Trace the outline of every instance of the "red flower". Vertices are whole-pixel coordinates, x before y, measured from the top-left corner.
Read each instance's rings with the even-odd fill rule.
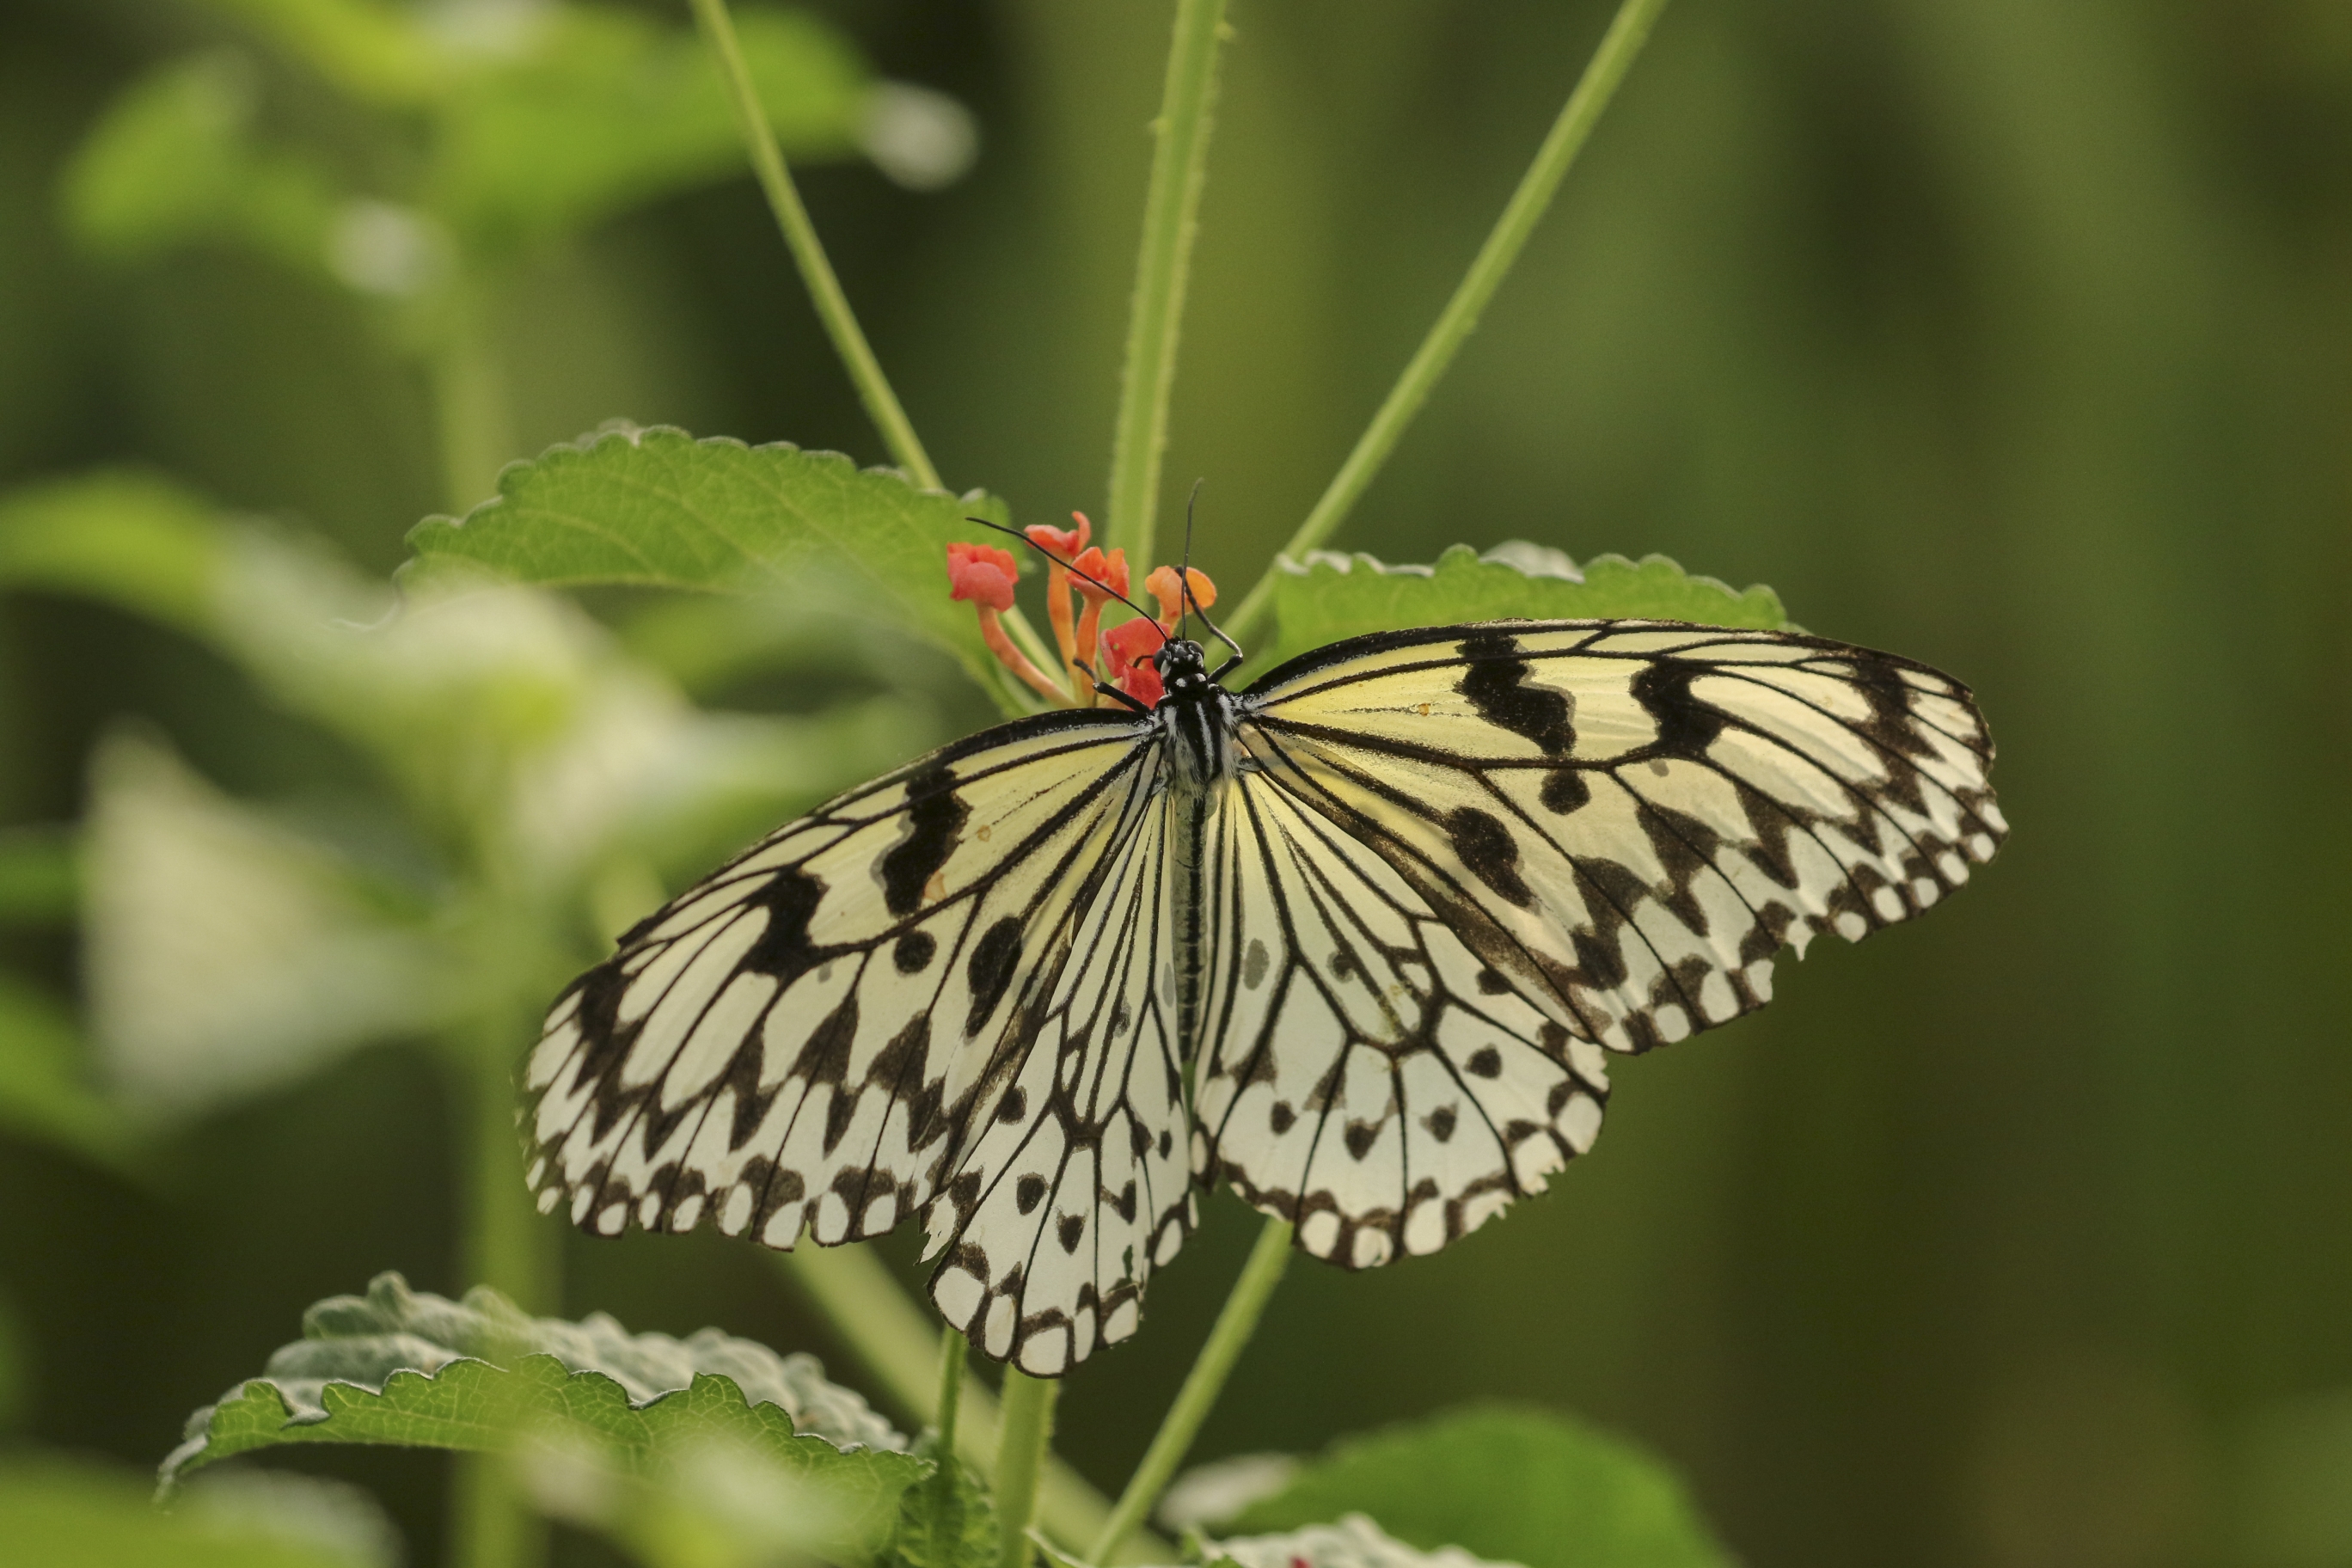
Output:
[[[1087,548],[1091,530],[1090,521],[1083,512],[1072,511],[1076,527],[1066,530],[1055,529],[1047,525],[1032,525],[1024,531],[1027,538],[1057,560],[1068,563]]]
[[[1046,598],[1047,613],[1062,660],[1061,674],[1076,706],[1087,706],[1094,700],[1091,675],[1076,668],[1081,659],[1068,595],[1071,583],[1067,563],[1086,547],[1092,525],[1082,512],[1072,512],[1076,527],[1064,531],[1045,525],[1032,525],[1024,531],[1026,538],[1046,554],[1049,563]]]
[[[1098,653],[1098,631],[1101,611],[1106,605],[1126,595],[1129,584],[1129,574],[1123,549],[1106,553],[1097,547],[1090,547],[1072,563],[1070,580],[1085,605],[1075,635],[1074,672],[1079,676],[1072,689],[1081,705],[1094,704],[1099,700],[1092,688]]]
[[[1014,557],[1002,547],[960,542],[947,546],[951,596],[975,605],[984,641],[998,659],[1026,684],[1057,706],[1086,707],[1099,703],[1097,682],[1103,679],[1149,708],[1160,701],[1165,689],[1153,659],[1186,612],[1204,610],[1216,602],[1216,589],[1205,574],[1163,566],[1150,573],[1144,586],[1158,599],[1160,615],[1130,619],[1105,632],[1099,628],[1103,609],[1129,594],[1130,570],[1123,550],[1104,551],[1088,543],[1092,526],[1084,513],[1073,511],[1070,530],[1034,524],[1022,531],[1049,559],[1046,606],[1065,673],[1048,675],[1013,642],[999,616],[1013,608],[1019,567]],[[1074,611],[1073,593],[1082,607]]]
[[[946,547],[952,600],[975,602],[986,613],[1012,608],[1019,567],[1009,551],[982,544],[952,542]]]
[[[1108,653],[1113,684],[1147,707],[1156,705],[1165,692],[1161,678],[1151,659],[1167,639],[1165,632],[1151,619],[1139,617],[1120,624],[1102,635],[1102,642]]]
[[[1014,558],[1003,549],[980,544],[952,542],[946,547],[952,599],[975,603],[984,642],[1002,663],[1050,700],[1059,702],[1063,698],[1063,684],[1048,677],[1013,643],[1000,618],[1002,612],[1013,608],[1018,571]]]

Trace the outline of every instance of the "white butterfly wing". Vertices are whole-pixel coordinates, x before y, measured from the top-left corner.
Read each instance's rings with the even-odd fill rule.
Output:
[[[1295,1221],[1297,1244],[1311,1254],[1359,1268],[1385,1262],[1399,1252],[1431,1253],[1486,1221],[1591,1142],[1608,1090],[1601,1052],[1514,994],[1392,867],[1264,771],[1245,777],[1227,794],[1211,837],[1213,952],[1193,1155],[1197,1171],[1227,1178],[1248,1202]]]
[[[525,1069],[531,1180],[544,1211],[567,1204],[575,1222],[608,1236],[630,1226],[679,1232],[704,1223],[782,1248],[805,1230],[825,1246],[880,1235],[934,1199],[962,1160],[968,1124],[990,1112],[1022,1068],[1037,1007],[1054,989],[1159,757],[1150,729],[1123,715],[1088,710],[1018,721],[942,750],[792,823],[642,924],[560,999]]]
[[[1769,1000],[1772,954],[1828,930],[1852,940],[1927,909],[1991,857],[2006,829],[1986,779],[1993,748],[1965,689],[1926,666],[1806,636],[1636,622],[1496,623],[1354,638],[1292,661],[1250,691],[1239,734],[1250,819],[1265,849],[1265,886],[1220,905],[1215,968],[1233,1021],[1211,1024],[1196,1165],[1223,1171],[1259,1206],[1297,1216],[1307,1249],[1358,1268],[1433,1248],[1487,1216],[1591,1141],[1605,1086],[1595,1047],[1635,1051],[1738,1016]],[[1310,996],[1253,994],[1248,948],[1279,928],[1291,944],[1283,973],[1308,979]]]
[[[1129,784],[1123,819],[1108,835],[1108,873],[1076,926],[1076,949],[1025,1029],[1025,1059],[975,1128],[931,1217],[932,1244],[948,1247],[932,1288],[942,1312],[989,1355],[1010,1360],[1034,1375],[1057,1375],[1099,1345],[1129,1338],[1140,1321],[1142,1290],[1151,1270],[1174,1256],[1193,1222],[1181,1060],[1170,994],[1166,795],[1156,766]]]

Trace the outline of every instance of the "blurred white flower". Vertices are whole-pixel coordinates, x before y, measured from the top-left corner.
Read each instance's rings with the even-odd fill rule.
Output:
[[[438,226],[424,215],[404,205],[362,197],[341,205],[327,235],[325,261],[333,277],[355,291],[394,299],[415,297],[442,279],[449,264],[448,245]]]
[[[100,1063],[134,1111],[153,1116],[183,1116],[297,1079],[329,1058],[362,1042],[433,1026],[452,1000],[434,982],[447,962],[428,939],[371,907],[352,870],[331,852],[214,791],[158,742],[130,731],[102,742],[93,761],[86,879],[85,961],[89,1004]]]
[[[861,148],[879,171],[900,186],[921,193],[940,189],[960,181],[976,161],[979,148],[978,123],[959,100],[932,89],[904,82],[882,81],[868,95],[859,132]]]

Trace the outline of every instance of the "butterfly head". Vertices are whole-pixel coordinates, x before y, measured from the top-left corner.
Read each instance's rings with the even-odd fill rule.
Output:
[[[1204,649],[1201,644],[1185,638],[1170,638],[1164,642],[1152,657],[1154,665],[1161,679],[1167,696],[1171,698],[1204,692],[1213,685],[1206,668]]]

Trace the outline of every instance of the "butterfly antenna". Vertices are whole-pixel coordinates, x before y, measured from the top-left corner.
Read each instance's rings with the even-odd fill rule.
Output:
[[[965,521],[1004,533],[1028,545],[1054,565],[1057,565],[1114,597],[1146,618],[1157,619],[1135,602],[1100,580],[1054,555],[1021,531],[981,518],[968,516]]]
[[[1191,588],[1189,562],[1198,496],[1205,479],[1197,478],[1188,501],[1184,547],[1179,572],[1180,591],[1185,607],[1183,620],[1197,615],[1211,632],[1231,650],[1235,663],[1244,657],[1242,648],[1214,624],[1195,601]],[[1224,668],[1232,668],[1230,661]]]

